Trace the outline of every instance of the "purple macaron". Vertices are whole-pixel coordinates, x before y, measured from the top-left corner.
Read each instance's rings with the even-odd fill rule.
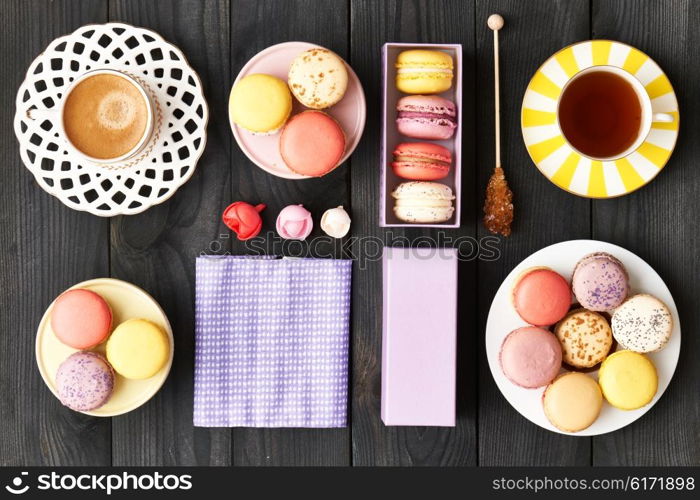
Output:
[[[60,364],[56,376],[56,384],[59,398],[64,405],[76,411],[88,411],[96,409],[104,405],[111,397],[114,387],[114,372],[107,360],[99,354],[87,351],[81,351],[73,354]]]
[[[574,294],[580,305],[586,309],[593,311],[611,311],[623,303],[629,292],[628,274],[622,263],[616,258],[608,253],[598,252],[583,257],[576,265],[572,280],[572,286]]]
[[[433,140],[442,140],[451,138],[457,128],[456,109],[455,105],[452,101],[436,96],[411,95],[403,97],[398,101],[396,109],[398,113],[396,122],[398,130],[404,136],[415,138]]]

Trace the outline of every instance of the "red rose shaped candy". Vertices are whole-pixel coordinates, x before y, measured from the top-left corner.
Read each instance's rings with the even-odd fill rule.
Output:
[[[254,206],[245,202],[239,201],[231,204],[225,210],[222,217],[224,224],[237,234],[239,240],[244,241],[255,237],[260,233],[262,226],[262,220],[259,214],[267,205],[261,204]]]

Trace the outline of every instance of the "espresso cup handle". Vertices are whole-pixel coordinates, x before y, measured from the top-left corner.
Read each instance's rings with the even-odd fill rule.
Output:
[[[55,109],[44,109],[34,108],[32,109],[28,109],[26,113],[27,117],[32,120],[39,120],[39,119],[43,120],[47,119],[51,120],[56,118],[58,115],[58,111]]]
[[[673,115],[666,113],[656,113],[652,115],[652,122],[656,122],[671,123],[675,121],[675,119]]]

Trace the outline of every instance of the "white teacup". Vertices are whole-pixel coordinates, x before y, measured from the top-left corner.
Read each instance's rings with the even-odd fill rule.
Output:
[[[61,137],[70,151],[75,154],[90,162],[103,165],[117,163],[129,160],[139,154],[149,142],[154,131],[155,116],[153,103],[147,90],[134,78],[122,72],[109,69],[97,69],[83,74],[72,83],[63,94],[57,106],[49,109],[31,109],[26,114],[32,119],[49,119],[58,129]],[[145,107],[145,125],[142,133],[132,147],[120,154],[95,156],[85,152],[72,141],[70,134],[66,128],[66,105],[71,95],[79,85],[99,75],[109,75],[124,79],[132,87],[138,91],[143,100]],[[123,114],[124,109],[117,97],[108,104]],[[86,102],[86,108],[92,106],[101,111],[102,103]],[[114,126],[111,131],[118,134],[120,123],[114,121]],[[92,133],[92,129],[84,131],[84,135]],[[110,146],[107,134],[104,141]],[[135,111],[131,110],[131,115],[126,118],[132,118]],[[101,99],[105,102],[109,97],[109,93],[106,98]],[[143,121],[144,116],[139,116],[139,120]],[[141,114],[140,108],[137,112]]]
[[[632,74],[618,67],[606,65],[595,65],[580,71],[571,77],[564,86],[557,102],[556,123],[561,134],[572,149],[588,159],[600,161],[613,161],[627,156],[637,150],[646,140],[654,122],[664,122],[669,123],[675,120],[675,116],[665,113],[653,113],[650,96],[640,81]],[[606,72],[611,73],[623,79],[629,84],[636,94],[641,108],[641,119],[639,129],[635,139],[626,149],[612,156],[598,157],[591,155],[579,150],[571,143],[562,129],[560,121],[560,107],[562,100],[571,84],[583,76],[594,72]]]

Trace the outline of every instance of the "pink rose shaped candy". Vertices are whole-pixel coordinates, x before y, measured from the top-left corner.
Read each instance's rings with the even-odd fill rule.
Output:
[[[286,239],[292,239],[303,240],[312,232],[313,224],[311,213],[300,205],[289,205],[282,210],[278,216],[276,223],[276,229],[280,236]]]

